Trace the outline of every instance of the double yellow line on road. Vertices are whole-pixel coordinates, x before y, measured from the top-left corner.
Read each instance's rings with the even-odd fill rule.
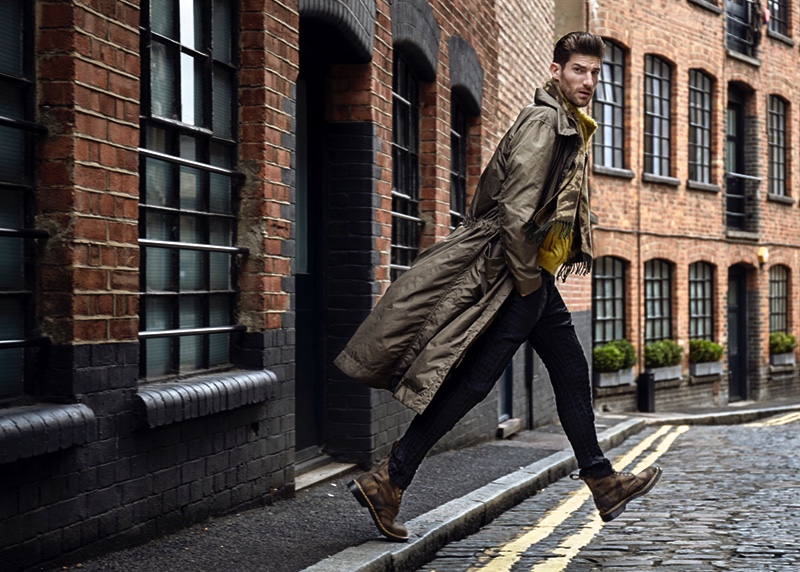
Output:
[[[587,487],[583,487],[549,512],[527,532],[516,539],[500,547],[497,551],[487,555],[489,559],[483,563],[469,569],[470,572],[508,572],[530,547],[548,537],[568,518],[586,502],[591,499],[591,494]],[[689,430],[688,426],[671,427],[662,425],[656,432],[644,439],[627,453],[615,460],[614,467],[626,467],[631,464],[657,441],[663,437],[660,444],[634,467],[633,472],[638,472],[649,466],[665,453],[678,437]],[[564,569],[581,548],[590,542],[603,525],[597,513],[590,523],[563,541],[553,552],[554,556],[532,568],[533,572],[558,572]]]
[[[767,427],[785,425],[800,420],[800,412],[795,412],[771,418],[765,421],[754,422],[746,424],[745,427]]]

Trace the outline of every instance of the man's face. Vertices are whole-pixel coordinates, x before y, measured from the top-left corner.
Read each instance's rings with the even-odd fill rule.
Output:
[[[592,97],[598,82],[602,64],[601,59],[594,56],[578,54],[573,54],[563,67],[555,62],[551,63],[550,69],[553,80],[560,88],[567,100],[577,107],[584,107],[588,104]]]

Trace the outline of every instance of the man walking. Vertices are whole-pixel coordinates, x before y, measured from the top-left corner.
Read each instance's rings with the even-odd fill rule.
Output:
[[[450,236],[423,252],[406,272],[393,283],[334,363],[345,373],[367,385],[391,390],[394,396],[418,414],[382,464],[348,484],[352,494],[369,511],[379,531],[391,541],[407,541],[408,530],[396,520],[402,495],[428,451],[469,411],[484,399],[521,344],[528,340],[547,368],[554,391],[559,418],[580,466],[579,476],[590,488],[603,521],[610,521],[623,512],[628,502],[652,490],[662,473],[655,465],[636,475],[615,472],[601,451],[596,436],[588,366],[569,313],[555,285],[555,276],[565,280],[570,273],[589,273],[592,259],[588,191],[585,177],[589,140],[597,124],[580,109],[590,102],[598,81],[605,47],[602,37],[575,31],[557,41],[548,80],[506,133],[481,177],[466,220]]]

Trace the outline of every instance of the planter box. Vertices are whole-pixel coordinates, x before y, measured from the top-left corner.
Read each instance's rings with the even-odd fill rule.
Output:
[[[633,384],[634,380],[633,367],[613,372],[602,373],[598,372],[594,373],[596,387],[610,387]]]
[[[655,381],[659,381],[671,379],[679,379],[682,375],[682,365],[677,365],[675,366],[670,366],[654,368],[647,368],[646,371],[651,373],[654,375]]]
[[[795,355],[794,351],[789,353],[773,354],[770,355],[770,361],[771,365],[795,365],[796,361]]]
[[[701,376],[720,375],[723,370],[723,361],[714,362],[694,363],[690,364],[690,371],[692,376]]]

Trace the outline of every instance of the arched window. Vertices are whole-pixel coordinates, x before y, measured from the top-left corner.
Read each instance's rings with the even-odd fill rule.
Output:
[[[597,259],[594,264],[592,275],[593,345],[601,345],[613,340],[625,338],[626,329],[625,316],[625,262],[617,257],[605,256]]]
[[[672,266],[667,260],[655,259],[645,262],[645,278],[644,282],[645,296],[645,343],[648,343],[665,339],[672,339],[672,318],[671,314],[672,302]]]
[[[769,329],[770,333],[777,332],[788,332],[788,301],[789,273],[787,267],[781,265],[771,266],[769,273]]]
[[[700,70],[690,70],[689,79],[690,104],[689,111],[689,180],[707,184],[711,184],[711,166],[712,100],[712,78]]]
[[[645,55],[645,82],[644,171],[649,174],[667,177],[671,176],[671,67],[667,61],[652,55]]]
[[[713,265],[706,262],[697,262],[689,265],[689,335],[690,339],[700,339],[713,340],[714,293],[713,280],[714,276]]]
[[[768,137],[769,159],[769,174],[768,181],[770,194],[784,196],[788,193],[786,184],[787,174],[787,103],[780,97],[772,95],[768,99]]]
[[[625,168],[624,159],[624,87],[625,55],[623,49],[613,42],[606,40],[606,48],[600,80],[594,97],[593,112],[598,128],[593,138],[594,165],[621,169]]]

